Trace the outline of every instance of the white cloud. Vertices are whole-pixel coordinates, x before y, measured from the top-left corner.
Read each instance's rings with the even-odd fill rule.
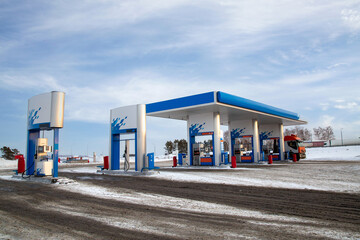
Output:
[[[338,67],[349,65],[346,63],[336,63],[334,64],[333,64],[327,67],[329,69],[339,68]]]
[[[0,75],[0,88],[2,88],[7,90],[20,91],[18,90],[36,89],[42,91],[50,91],[55,90],[64,91],[65,89],[54,77],[46,74],[37,74],[29,76],[9,74],[4,74]]]
[[[38,16],[36,24],[28,30],[33,33],[45,31],[50,31],[54,34],[59,34],[79,32],[92,32],[95,30],[115,29],[124,26],[124,25],[143,21],[150,18],[158,16],[164,11],[168,11],[186,4],[189,4],[190,1],[186,0],[176,0],[172,1],[154,0],[150,1],[142,0],[135,1],[129,0],[120,1],[112,0],[107,1],[96,1],[74,2],[70,4],[67,2],[53,2],[49,5],[50,11],[40,16]]]
[[[300,74],[285,77],[277,82],[278,84],[295,85],[299,85],[315,83],[324,81],[328,80],[332,78],[336,75],[336,73],[331,71],[321,71],[317,72]]]
[[[108,79],[103,80],[101,85],[82,87],[77,86],[67,87],[66,116],[68,120],[86,121],[108,123],[109,113],[110,109],[122,106],[144,103],[149,103],[199,93],[206,91],[200,82],[195,79],[190,79],[186,80],[174,77],[170,78],[149,70],[137,70],[139,71],[129,73]],[[210,92],[212,89],[208,89]]]
[[[265,49],[271,49],[274,45],[281,46],[287,42],[280,40],[285,36],[314,30],[328,34],[336,32],[343,32],[343,25],[339,23],[344,16],[349,22],[356,22],[358,12],[344,10],[343,14],[339,14],[339,9],[351,9],[355,3],[348,1],[318,2],[309,0],[301,1],[271,0],[242,1],[228,0],[221,1],[159,0],[129,0],[123,1],[110,0],[106,1],[64,2],[41,2],[42,8],[47,10],[28,18],[22,30],[22,42],[37,41],[85,33],[94,38],[113,36],[139,34],[149,40],[137,48],[130,49],[134,55],[138,54],[139,48],[143,51],[156,51],[194,47],[202,49],[204,54],[226,57],[230,55],[237,55]],[[139,24],[153,21],[155,25],[161,26],[162,30]],[[171,34],[164,38],[163,32]],[[119,53],[130,50],[119,50]],[[159,36],[162,40],[158,41]]]
[[[319,104],[322,110],[325,111],[329,109],[330,104],[328,103],[321,103]]]
[[[347,102],[343,104],[338,104],[334,106],[335,108],[340,109],[348,109],[352,110],[355,109],[359,109],[359,105],[355,102]]]
[[[356,32],[360,30],[360,11],[355,9],[344,9],[341,11],[342,19],[345,25],[353,31]],[[360,7],[359,8],[360,10]]]
[[[320,122],[320,126],[334,126],[334,122],[335,118],[334,116],[327,115],[323,115],[322,117],[321,115]]]

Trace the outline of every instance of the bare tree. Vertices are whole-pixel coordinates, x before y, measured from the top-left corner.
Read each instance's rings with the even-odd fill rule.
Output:
[[[319,140],[322,138],[323,127],[322,129],[320,126],[317,128],[313,128],[314,134],[316,139]]]
[[[324,138],[327,140],[334,140],[335,138],[334,131],[333,133],[333,128],[331,126],[327,126],[325,129],[324,134]]]
[[[306,128],[297,126],[293,127],[295,128],[289,129],[285,129],[284,134],[286,136],[293,134],[297,135],[300,138],[305,141],[311,140],[312,136],[312,134],[310,130]]]
[[[320,127],[316,128],[313,129],[315,137],[319,140],[326,140],[326,141],[330,140],[334,140],[335,138],[334,131],[333,133],[333,128],[330,126],[326,126],[328,127],[323,128],[319,126]]]

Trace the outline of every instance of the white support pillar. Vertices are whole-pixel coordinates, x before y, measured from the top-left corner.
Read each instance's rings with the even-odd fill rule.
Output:
[[[221,155],[221,148],[220,131],[220,114],[218,113],[214,113],[214,147],[213,151],[215,154],[213,155],[214,159],[215,166],[219,166],[220,165]]]
[[[190,165],[190,156],[192,152],[192,149],[189,147],[191,146],[190,141],[190,131],[189,133],[190,125],[189,116],[187,116],[187,130],[186,128],[187,134],[187,158],[186,156],[188,164]]]
[[[148,167],[148,164],[146,160],[146,105],[144,104],[139,104],[137,107],[137,171],[141,171],[144,167]]]
[[[258,120],[253,120],[253,136],[254,158],[254,162],[259,162],[260,158],[260,144],[259,135]]]
[[[285,153],[284,155],[285,151],[284,138],[284,133],[283,124],[281,124],[283,123],[279,124],[279,129],[280,133],[279,137],[280,153],[280,158],[281,160],[285,160]]]
[[[231,162],[232,153],[232,149],[231,134],[231,129],[232,129],[230,125],[230,122],[228,122],[228,126],[229,142],[229,147],[228,145],[229,151],[229,162]]]

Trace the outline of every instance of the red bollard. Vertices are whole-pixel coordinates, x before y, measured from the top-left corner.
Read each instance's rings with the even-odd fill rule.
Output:
[[[177,159],[175,155],[173,158],[173,167],[177,167]]]
[[[23,155],[17,155],[16,154],[15,159],[18,159],[18,173],[22,173],[25,172],[25,160]]]
[[[108,171],[109,167],[109,157],[108,156],[104,156],[104,165],[103,169],[107,169]]]
[[[61,162],[59,157],[58,159],[58,163],[60,163]]]
[[[236,160],[236,156],[232,156],[231,161],[231,168],[236,168],[237,167]]]
[[[293,156],[293,162],[297,162],[297,154],[294,153]]]
[[[268,164],[272,164],[273,162],[273,156],[272,155],[268,155]]]

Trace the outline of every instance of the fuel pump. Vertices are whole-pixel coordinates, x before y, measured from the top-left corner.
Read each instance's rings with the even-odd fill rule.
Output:
[[[129,158],[130,156],[130,140],[126,140],[125,143],[125,148],[124,155],[125,159],[124,164],[124,171],[127,172],[129,170],[130,166]]]
[[[241,153],[242,155],[241,148],[241,144],[234,144],[234,154],[236,158],[236,162],[239,162],[240,164],[241,160]]]
[[[264,145],[264,141],[263,140],[262,146],[263,160],[266,161],[264,160],[268,159],[269,151],[268,147],[265,143]]]
[[[204,145],[200,143],[197,143],[193,144],[193,165],[196,166],[200,166],[200,159],[202,156],[201,149],[202,147],[203,149]]]
[[[34,157],[35,161],[35,175],[38,176],[49,176],[53,175],[53,159],[49,159],[48,154],[52,152],[52,146],[48,146],[48,139],[46,138],[38,138],[37,141],[36,148],[36,152]]]

